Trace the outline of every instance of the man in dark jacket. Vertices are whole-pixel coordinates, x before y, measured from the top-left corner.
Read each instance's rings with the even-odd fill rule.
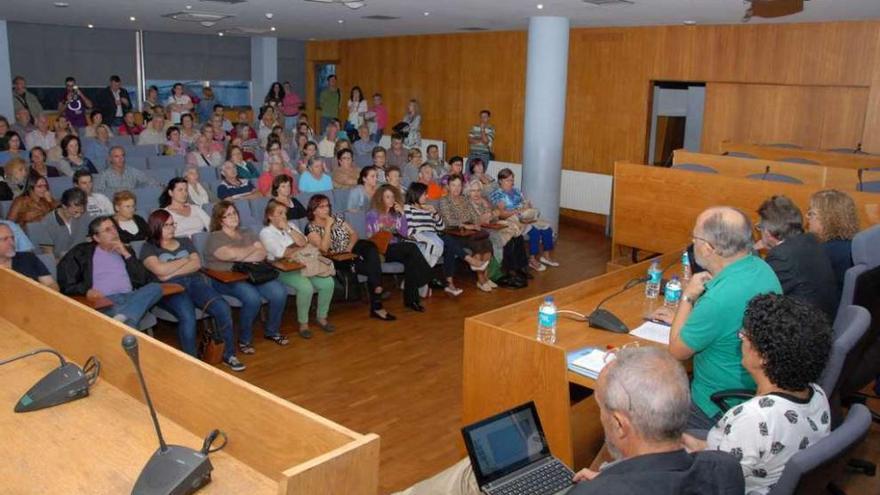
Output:
[[[773,196],[762,204],[758,210],[760,222],[757,226],[763,236],[758,246],[770,249],[765,260],[776,274],[785,295],[794,297],[813,305],[824,312],[833,320],[836,314],[840,296],[837,290],[837,280],[830,262],[822,246],[813,234],[804,232],[802,212],[789,198],[782,196]]]
[[[91,240],[74,246],[58,263],[58,280],[62,293],[73,296],[82,295],[91,300],[107,298],[114,304],[101,310],[116,319],[136,328],[144,314],[162,298],[162,289],[153,276],[124,244],[120,241],[115,223],[110,216],[100,216],[90,222],[88,232]]]
[[[110,126],[114,130],[122,124],[125,113],[132,108],[130,97],[126,89],[121,86],[121,79],[116,75],[110,76],[110,85],[98,92],[96,99],[96,108],[102,115],[106,124]]]

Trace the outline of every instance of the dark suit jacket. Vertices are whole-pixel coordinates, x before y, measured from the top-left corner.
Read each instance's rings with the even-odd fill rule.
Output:
[[[94,242],[83,242],[71,248],[59,262],[57,269],[58,282],[62,293],[66,295],[84,295],[92,288],[93,274],[93,264],[92,260],[97,246]],[[155,276],[147,270],[131,249],[127,248],[131,256],[125,260],[125,267],[130,279],[133,288],[137,289],[156,280]]]
[[[823,248],[814,235],[806,232],[789,238],[769,251],[765,261],[771,266],[778,278],[785,295],[795,297],[812,304],[823,311],[831,318],[835,316],[840,297],[837,288],[837,280],[829,260]]]
[[[116,112],[116,106],[112,91],[109,86],[100,90],[96,97],[96,109],[101,112],[105,123],[109,123],[115,116]],[[128,99],[129,104],[122,103],[122,108],[123,114],[132,108],[130,95],[125,88],[120,87],[120,97]]]
[[[647,495],[742,495],[745,490],[743,474],[739,462],[731,455],[724,452],[708,450],[690,454],[683,450],[665,453],[644,455],[624,460],[602,470],[598,476],[591,481],[582,482],[574,486],[566,495]]]

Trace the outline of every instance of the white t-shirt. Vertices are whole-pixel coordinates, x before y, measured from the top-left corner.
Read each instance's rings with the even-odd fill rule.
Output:
[[[281,230],[272,225],[262,228],[259,234],[260,240],[264,246],[267,252],[267,258],[271,261],[282,259],[287,248],[295,243],[292,234]],[[291,231],[295,232],[304,237],[302,233],[292,220],[288,225]]]
[[[367,112],[367,102],[363,99],[357,103],[351,100],[348,101],[348,108],[349,112],[347,121],[357,128],[364,123],[364,118],[363,114]]]
[[[830,410],[826,395],[819,385],[811,384],[812,396],[805,401],[789,395],[773,393],[756,397],[727,411],[710,431],[707,438],[707,448],[728,452],[735,456],[740,462],[745,480],[746,494],[766,494],[779,479],[787,462],[794,454],[828,435],[830,431]]]
[[[166,209],[172,216],[177,226],[175,232],[175,236],[180,237],[190,237],[194,234],[200,232],[208,231],[210,224],[210,218],[206,212],[199,207],[194,205],[190,205],[190,215],[185,217],[173,211]]]
[[[184,94],[178,97],[171,95],[167,101],[167,105],[176,104],[181,105],[185,105],[193,102],[192,101],[188,94]],[[188,112],[179,112],[171,111],[171,119],[173,124],[179,124],[181,119],[181,115]]]

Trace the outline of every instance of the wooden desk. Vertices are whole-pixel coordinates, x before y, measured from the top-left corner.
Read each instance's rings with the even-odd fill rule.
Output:
[[[739,143],[735,143],[724,141],[721,145],[721,152],[737,152],[748,153],[758,158],[777,161],[787,158],[805,158],[827,167],[831,167],[855,169],[880,167],[880,156],[851,153],[842,153],[805,149],[798,149],[784,148],[762,145]]]
[[[247,280],[249,278],[244,273],[231,271],[224,271],[202,268],[202,272],[209,277],[223,283],[233,283]]]
[[[52,347],[80,365],[93,354],[102,362],[101,375],[90,397],[51,409],[25,414],[12,413],[15,400],[58,362],[42,356],[0,367],[0,448],[9,453],[7,462],[0,465],[0,491],[16,493],[128,493],[138,473],[157,446],[134,368],[119,343],[124,335],[138,335],[141,365],[168,441],[200,449],[202,439],[213,427],[226,431],[230,442],[218,456],[211,456],[216,468],[210,493],[260,493],[295,494],[328,493],[377,494],[378,488],[379,438],[374,434],[360,434],[277,397],[84,306],[10,270],[0,269],[0,288],[16,297],[0,297],[0,355],[44,345]]]
[[[531,400],[535,401],[552,452],[568,465],[577,469],[587,466],[601,443],[602,437],[597,408],[592,398],[572,407],[571,385],[592,389],[596,385],[593,380],[567,370],[566,352],[588,346],[602,348],[620,346],[640,339],[626,335],[590,328],[586,323],[559,317],[557,327],[557,344],[549,345],[536,341],[537,312],[545,294],[466,319],[464,339],[463,424],[474,422]],[[554,296],[557,307],[588,314],[599,301],[623,287],[628,280],[645,275],[650,262],[644,262],[548,293]],[[660,300],[647,300],[644,296],[644,284],[639,284],[607,302],[604,306],[618,316],[632,329],[641,324],[642,318],[660,305]],[[667,272],[667,276],[677,273],[680,251],[660,257],[662,266],[673,265]],[[646,345],[657,345],[646,341],[639,341]]]
[[[271,265],[280,271],[285,272],[301,270],[305,265],[296,262],[285,260],[276,260],[272,262],[271,261]]]

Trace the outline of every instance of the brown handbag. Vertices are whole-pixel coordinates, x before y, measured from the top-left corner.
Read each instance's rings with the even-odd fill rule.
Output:
[[[369,240],[375,244],[379,253],[384,256],[393,238],[393,234],[389,231],[382,230],[375,233]]]
[[[223,341],[222,334],[216,327],[216,320],[212,317],[208,316],[202,319],[203,325],[203,330],[202,337],[199,348],[199,356],[204,362],[214,365],[221,363],[222,361],[225,348],[225,342]],[[222,299],[219,297],[215,297],[207,301],[202,310],[206,315],[210,305]]]

